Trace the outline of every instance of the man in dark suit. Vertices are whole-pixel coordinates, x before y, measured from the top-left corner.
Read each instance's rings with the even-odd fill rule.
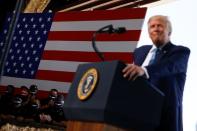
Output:
[[[147,78],[150,82],[160,89],[165,95],[165,99],[161,117],[160,126],[155,131],[183,131],[182,122],[182,99],[185,81],[186,77],[187,65],[190,51],[187,47],[179,46],[172,44],[170,40],[170,36],[172,31],[171,23],[167,16],[158,15],[150,18],[148,22],[148,29],[149,35],[154,45],[148,45],[137,48],[134,52],[134,63],[126,66],[123,70],[123,76],[130,80],[134,80],[140,76]]]

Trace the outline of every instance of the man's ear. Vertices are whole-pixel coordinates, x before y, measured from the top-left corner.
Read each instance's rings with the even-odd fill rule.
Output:
[[[171,34],[171,32],[169,32],[168,35],[169,37]]]

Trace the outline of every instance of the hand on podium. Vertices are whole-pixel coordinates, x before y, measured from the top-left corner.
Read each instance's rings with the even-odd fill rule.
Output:
[[[123,77],[128,78],[128,80],[133,80],[134,81],[137,77],[145,75],[145,72],[143,68],[134,64],[129,64],[122,70],[123,74]]]

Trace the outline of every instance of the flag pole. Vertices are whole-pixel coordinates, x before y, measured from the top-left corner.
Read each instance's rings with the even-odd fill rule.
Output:
[[[24,0],[17,0],[14,11],[13,12],[12,19],[11,17],[11,22],[9,26],[7,35],[5,37],[5,42],[3,47],[1,51],[0,60],[0,81],[1,83],[3,72],[4,74],[4,68],[7,58],[9,51],[12,41],[14,34],[15,29],[17,24],[18,19],[20,15],[21,10],[22,12],[23,3],[24,5]]]

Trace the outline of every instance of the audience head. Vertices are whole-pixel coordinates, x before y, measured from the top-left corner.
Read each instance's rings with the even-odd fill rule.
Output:
[[[20,90],[21,89],[20,95],[23,96],[28,96],[29,94],[29,89],[25,86],[21,86]]]
[[[58,95],[54,103],[55,107],[59,108],[63,108],[64,102],[64,96],[62,95]]]
[[[17,96],[13,98],[12,103],[15,108],[17,108],[21,107],[22,101],[23,100],[19,97]]]
[[[49,98],[55,100],[57,98],[58,94],[58,90],[56,89],[51,89],[49,94]]]
[[[10,94],[14,94],[15,88],[13,85],[8,85],[6,88],[6,89],[5,93]]]
[[[38,90],[37,85],[31,85],[29,89],[30,94],[35,95],[36,95]]]

